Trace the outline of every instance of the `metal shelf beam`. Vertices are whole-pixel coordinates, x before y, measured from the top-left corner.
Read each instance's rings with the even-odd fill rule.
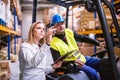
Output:
[[[87,35],[92,33],[95,34],[103,34],[103,31],[101,30],[91,30],[87,31],[78,31],[78,34],[82,34]],[[116,33],[116,30],[114,29],[112,29],[113,33]]]
[[[21,34],[20,33],[10,29],[7,27],[0,25],[0,31],[10,34],[15,34],[13,35],[21,36]]]

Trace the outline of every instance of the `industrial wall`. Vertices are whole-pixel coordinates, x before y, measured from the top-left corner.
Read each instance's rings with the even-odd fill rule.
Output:
[[[23,11],[22,16],[23,20],[22,18],[22,38],[26,40],[28,36],[28,32],[31,24],[32,22],[32,11]],[[43,11],[41,10],[42,11],[37,11],[36,20],[36,21],[40,21],[43,20]]]

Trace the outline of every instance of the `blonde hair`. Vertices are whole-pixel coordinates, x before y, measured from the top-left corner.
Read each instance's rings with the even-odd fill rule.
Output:
[[[44,24],[42,21],[40,22],[35,22],[31,25],[28,36],[28,42],[31,44],[35,43],[34,42],[34,38],[33,40],[34,36],[33,38],[33,32],[37,24]],[[39,43],[42,44],[44,43],[44,36],[40,41]]]

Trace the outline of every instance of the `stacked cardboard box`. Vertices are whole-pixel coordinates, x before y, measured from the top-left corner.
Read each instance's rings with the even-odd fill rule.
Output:
[[[91,44],[85,43],[83,43],[79,45],[79,48],[82,54],[86,56],[90,56],[94,54],[95,52],[95,46]],[[103,47],[96,46],[96,52],[98,52],[104,49]]]
[[[8,60],[4,60],[0,61],[0,80],[9,80],[11,76],[10,63],[12,63]]]

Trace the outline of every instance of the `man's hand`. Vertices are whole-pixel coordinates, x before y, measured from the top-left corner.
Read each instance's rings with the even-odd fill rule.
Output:
[[[99,45],[101,47],[106,47],[106,45],[105,40],[104,42],[100,42]]]
[[[62,66],[62,62],[64,61],[60,61],[52,65],[52,66],[54,69],[59,68]]]
[[[78,66],[80,68],[84,66],[84,62],[83,62],[80,60],[76,60],[75,62]]]

